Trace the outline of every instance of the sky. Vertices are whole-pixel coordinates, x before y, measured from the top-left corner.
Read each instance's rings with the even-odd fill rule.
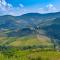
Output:
[[[43,13],[41,14],[47,13],[60,12],[60,0],[0,0],[0,15],[12,15],[17,16],[22,15],[28,13]]]

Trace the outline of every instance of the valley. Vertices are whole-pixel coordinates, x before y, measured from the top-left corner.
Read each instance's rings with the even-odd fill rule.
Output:
[[[14,16],[8,15],[0,16],[0,60],[14,60],[12,59],[17,60],[60,60],[60,12],[58,12],[54,13],[43,14],[35,13],[29,13],[19,16]]]

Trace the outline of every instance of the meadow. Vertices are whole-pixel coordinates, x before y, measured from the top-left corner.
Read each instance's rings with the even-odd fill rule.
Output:
[[[56,51],[49,51],[37,49],[34,49],[30,50],[21,50],[11,51],[7,52],[9,51],[2,53],[1,51],[0,54],[0,60],[60,60],[60,52]]]
[[[50,40],[50,39],[44,36],[40,36],[40,38],[39,39],[34,36],[26,36],[28,37],[24,36],[26,37],[18,37],[20,38],[16,37],[1,37],[0,40],[0,60],[60,60],[60,51],[59,51],[55,49],[54,48],[53,42],[52,44]]]

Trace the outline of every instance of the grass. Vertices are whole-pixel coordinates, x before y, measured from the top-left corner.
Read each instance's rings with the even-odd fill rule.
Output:
[[[0,60],[60,60],[60,52],[59,51],[55,51],[52,47],[53,45],[50,40],[50,39],[44,36],[37,37],[37,38],[34,36],[27,36],[23,37],[0,37],[0,46],[3,46],[4,46],[1,51],[1,47],[0,48]],[[10,46],[8,47],[6,49],[6,46]],[[49,47],[46,47],[47,46]],[[9,49],[9,47],[10,47],[10,48]]]
[[[0,60],[60,60],[60,52],[54,51],[45,51],[47,50],[43,51],[44,50],[40,51],[42,50],[37,51],[36,49],[32,50],[34,49],[30,50],[24,50],[20,51],[22,50],[14,51],[14,54],[12,56],[10,52],[9,54],[0,53]],[[12,51],[12,53],[13,53],[13,52]]]
[[[21,46],[19,47],[23,46],[27,46],[40,45],[49,45],[47,46],[51,45],[52,45],[52,44],[49,38],[42,36],[39,37],[39,39],[34,36],[26,36],[24,37],[0,37],[0,45],[13,46]]]
[[[39,45],[52,45],[51,40],[50,42],[49,38],[42,36],[44,37],[41,36],[39,40],[34,36],[27,36],[29,37],[24,37],[18,38],[14,41],[9,44],[11,46],[26,46]]]

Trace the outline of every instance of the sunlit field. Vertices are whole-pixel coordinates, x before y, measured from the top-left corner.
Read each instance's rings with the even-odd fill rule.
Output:
[[[21,50],[23,51],[19,50],[13,51],[8,51],[0,52],[0,60],[60,60],[60,52],[54,51],[48,51],[44,50],[42,51],[39,49],[33,49],[31,50]]]
[[[18,37],[20,38],[16,37],[7,37],[9,38],[5,37],[1,37],[0,40],[1,41],[0,44],[0,60],[60,60],[60,54],[59,50],[54,49],[53,44],[54,43],[51,43],[50,39],[46,37],[42,36],[40,36],[40,40],[39,41],[36,37],[32,36],[27,36],[29,37],[20,37],[22,38]],[[4,42],[3,43],[3,41],[4,41]]]

